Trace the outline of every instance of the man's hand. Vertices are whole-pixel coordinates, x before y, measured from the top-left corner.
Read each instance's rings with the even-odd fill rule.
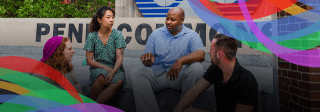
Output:
[[[178,59],[171,67],[168,73],[167,74],[166,78],[170,77],[170,81],[174,81],[173,82],[177,79],[178,79],[178,76],[181,70],[183,65],[182,62],[181,63]]]
[[[140,58],[140,59],[145,66],[151,66],[153,63],[155,59],[152,53],[145,53],[147,54],[143,54]]]

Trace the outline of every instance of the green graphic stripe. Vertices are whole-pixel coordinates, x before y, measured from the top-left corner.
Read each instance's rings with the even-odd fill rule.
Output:
[[[313,48],[314,48],[319,45],[320,45],[319,35],[320,33],[318,32],[311,34],[306,36],[291,40],[276,42],[277,43],[282,46],[293,49],[300,50],[307,50]],[[262,43],[250,42],[239,40],[240,41],[246,45],[257,50],[264,51],[262,52],[273,53],[267,49]]]
[[[1,73],[0,74],[0,78],[2,79],[18,85],[30,91],[32,91],[23,95],[30,96],[32,96],[47,99],[53,101],[58,102],[65,105],[71,105],[75,104],[80,103],[80,102],[70,95],[66,90],[62,90],[47,82],[27,74],[8,69],[2,68],[0,68]],[[12,105],[17,105],[12,108],[22,108],[26,107],[24,105],[16,104],[4,103],[0,105],[0,109],[12,107]],[[83,98],[84,103],[96,103],[96,102],[87,97],[80,94],[80,97]],[[29,107],[28,110],[32,110],[35,108]],[[40,102],[34,102],[37,103],[42,103]]]

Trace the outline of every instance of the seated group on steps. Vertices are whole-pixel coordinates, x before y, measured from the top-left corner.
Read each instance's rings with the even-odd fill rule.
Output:
[[[89,33],[83,49],[86,50],[86,57],[82,63],[85,66],[90,66],[90,82],[89,97],[98,103],[106,104],[114,97],[118,90],[124,86],[124,81],[126,80],[125,73],[130,75],[132,84],[135,105],[137,112],[160,112],[154,93],[169,88],[182,91],[179,102],[172,111],[176,112],[189,111],[197,111],[195,112],[207,111],[191,107],[197,97],[212,85],[214,85],[214,93],[216,97],[217,112],[256,112],[258,100],[258,84],[253,74],[241,66],[236,57],[238,46],[237,40],[222,34],[215,35],[211,43],[209,52],[211,61],[211,64],[204,74],[202,65],[205,55],[205,48],[199,34],[183,25],[185,17],[184,10],[178,7],[170,9],[167,14],[164,27],[159,28],[152,32],[147,41],[144,52],[140,58],[144,66],[137,67],[130,71],[125,71],[122,63],[124,50],[127,46],[121,31],[112,28],[115,16],[115,11],[109,7],[103,6],[96,13],[92,18],[89,29]],[[74,87],[82,95],[80,82],[76,74],[72,74],[73,66],[71,62],[73,58],[74,51],[69,38],[67,37],[54,36],[48,40],[44,46],[42,62],[47,64],[62,74]],[[62,89],[60,85],[47,77],[36,74],[30,74],[46,81]]]

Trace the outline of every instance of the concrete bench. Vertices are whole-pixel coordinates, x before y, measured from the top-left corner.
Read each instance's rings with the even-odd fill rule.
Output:
[[[132,88],[122,88],[110,101],[107,105],[113,106],[126,112],[136,112],[136,110]],[[176,106],[180,99],[181,90],[167,89],[164,90],[157,92],[155,92],[155,96],[156,98],[161,112],[171,112],[175,106]],[[212,87],[210,87],[210,88],[200,95],[195,101],[192,106],[196,108],[202,109],[205,110],[212,111],[217,108],[216,107],[215,97],[214,92]],[[258,106],[258,112],[273,112],[272,97],[273,97],[271,93],[266,92],[262,91],[259,91]],[[88,88],[83,86],[83,91],[84,90],[86,90],[84,88]],[[82,92],[86,95],[88,95],[88,93]]]
[[[136,109],[134,99],[133,90],[129,83],[131,79],[130,76],[126,76],[127,78],[128,79],[124,81],[125,86],[120,89],[117,93],[110,101],[107,105],[113,106],[126,112],[135,112]],[[176,106],[180,99],[181,90],[167,89],[154,93],[159,106],[161,112],[171,112],[175,106]],[[212,111],[216,108],[215,101],[214,89],[212,85],[211,87],[199,96],[196,100],[193,105],[193,107],[202,109],[210,111]],[[89,86],[85,85],[86,86],[82,86],[83,95],[90,97],[89,96]]]
[[[134,99],[133,92],[132,88],[122,88],[110,101],[107,105],[113,106],[126,112],[135,112],[136,109]],[[175,106],[176,106],[180,99],[181,90],[167,89],[164,90],[157,92],[155,92],[155,96],[156,98],[161,112],[171,112]],[[202,109],[212,111],[216,108],[215,102],[215,98],[213,90],[207,90],[199,96],[195,102],[194,101],[193,107]],[[87,97],[88,93],[87,92],[83,92]],[[84,91],[86,87],[82,86]]]
[[[135,112],[136,109],[134,99],[132,87],[128,86],[129,84],[131,79],[130,75],[126,75],[127,80],[123,82],[126,83],[127,86],[123,87],[111,101],[110,102],[112,103],[107,104],[122,110],[126,112]],[[161,112],[171,112],[175,106],[176,106],[180,99],[180,95],[181,91],[172,89],[166,89],[155,93],[156,98]],[[210,111],[213,111],[216,107],[216,105],[213,84],[211,87],[199,96],[196,100],[193,105],[193,107]],[[259,84],[259,92],[258,111],[261,112],[272,112],[273,110],[272,99],[273,97],[271,92],[267,92],[263,90],[263,83],[266,83],[261,80],[269,80],[263,77],[256,77],[258,82],[262,82],[260,83]],[[139,60],[135,62],[132,62],[136,64],[132,65],[128,64],[124,64],[125,69],[126,71],[130,71],[132,69],[137,66],[143,66],[141,62],[140,63]],[[248,66],[250,67],[245,67],[248,69],[254,73],[254,74],[258,74],[258,73],[259,71],[253,69],[257,69],[256,67],[252,67]],[[210,64],[211,63],[205,62],[201,63],[204,67],[204,72],[206,71]],[[86,92],[88,86],[82,86],[84,95],[88,95],[88,92]],[[261,75],[266,75],[263,73],[259,73]],[[261,70],[265,68],[260,68]]]
[[[241,65],[242,65],[254,74],[258,82],[259,86],[259,93],[258,112],[273,112],[273,100],[272,91],[273,83],[272,69],[270,63],[271,58],[267,56],[238,55],[237,56]],[[90,75],[89,66],[82,66],[82,62],[85,57],[85,52],[83,49],[79,49],[75,48],[76,52],[74,58],[72,62],[75,67],[74,71],[79,77],[82,87],[83,95],[88,96],[89,94],[88,88]],[[132,87],[126,86],[121,89],[111,101],[110,105],[125,111],[128,112],[135,112],[135,107],[133,94]],[[170,89],[166,89],[155,93],[156,98],[158,102],[160,108],[162,112],[170,112],[178,102],[180,98],[181,91],[177,90]],[[42,58],[42,47],[14,47],[0,46],[1,52],[0,56],[20,56],[32,58],[38,60]],[[137,50],[125,50],[124,59],[123,63],[126,73],[127,80],[123,83],[130,83],[130,78],[128,74],[133,68],[139,66],[143,66],[139,58],[144,51]],[[213,88],[212,86],[211,89],[207,90],[202,94],[198,98],[193,105],[194,107],[211,111],[216,108],[215,105],[215,100]],[[210,64],[209,54],[206,54],[205,62],[202,63],[205,72]],[[18,53],[12,51],[19,51]],[[31,53],[26,51],[33,51]]]

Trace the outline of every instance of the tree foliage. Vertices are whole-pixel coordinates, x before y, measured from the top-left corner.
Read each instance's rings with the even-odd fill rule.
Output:
[[[59,3],[63,1],[61,0],[0,0],[0,17],[9,18],[9,17],[18,18],[72,18],[91,18],[101,6],[108,6],[112,8],[116,7],[114,6],[115,0],[77,0],[73,3],[67,4]]]

